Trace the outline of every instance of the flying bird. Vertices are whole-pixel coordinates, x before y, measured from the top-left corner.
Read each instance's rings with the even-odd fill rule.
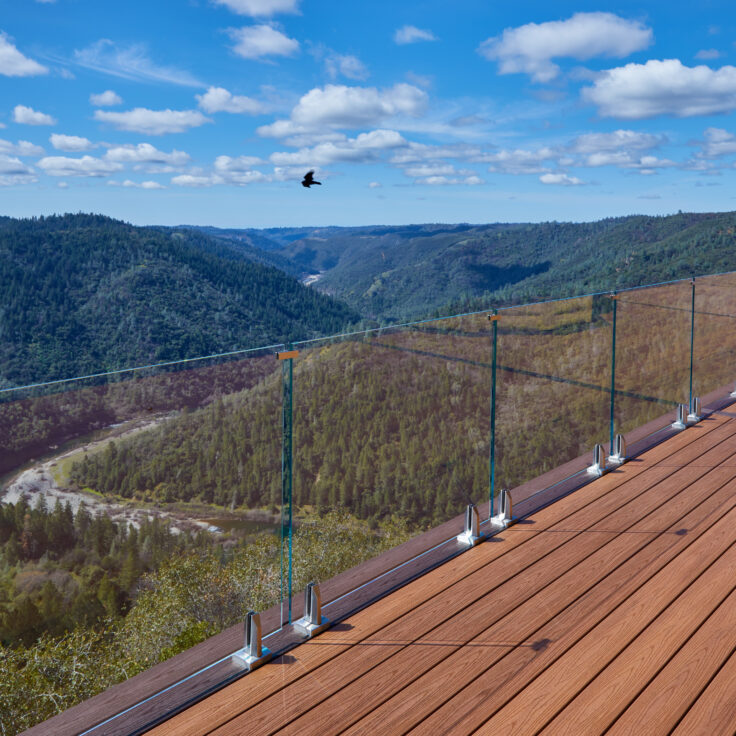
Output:
[[[303,187],[309,188],[312,184],[321,185],[321,182],[315,181],[313,177],[315,171],[311,170],[306,173],[301,183]]]

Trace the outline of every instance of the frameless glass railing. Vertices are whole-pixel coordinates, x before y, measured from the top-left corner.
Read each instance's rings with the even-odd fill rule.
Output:
[[[17,731],[242,621],[247,611],[270,612],[263,623],[264,643],[302,616],[300,596],[309,583],[321,583],[428,530],[439,528],[475,504],[485,531],[499,510],[501,489],[510,489],[518,513],[527,513],[558,485],[588,479],[597,444],[605,465],[619,434],[640,439],[670,429],[678,405],[693,413],[698,399],[725,392],[736,353],[736,274],[730,273],[568,299],[516,306],[202,358],[0,390],[0,550],[0,629],[8,688],[30,687],[29,662],[66,661],[59,651],[88,646],[89,680],[81,690],[39,678],[58,698],[31,714],[14,705]]]

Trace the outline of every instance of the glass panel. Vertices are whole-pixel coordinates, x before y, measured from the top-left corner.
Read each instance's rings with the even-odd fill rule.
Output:
[[[652,432],[667,426],[670,422],[663,417],[679,404],[689,402],[691,316],[692,284],[689,280],[661,286],[650,287],[624,292],[619,295],[617,312],[615,424],[617,433],[626,433],[653,421]]]
[[[709,276],[696,279],[695,292],[694,368],[693,383],[693,394],[703,399],[711,392],[722,389],[724,394],[732,392],[736,378],[736,280],[736,274],[730,273],[716,276]]]
[[[491,347],[489,318],[484,314],[431,321],[405,328],[394,328],[302,345],[295,363],[294,397],[295,475],[294,497],[297,529],[294,556],[295,575],[294,590],[300,590],[310,580],[321,581],[406,539],[410,535],[435,526],[462,513],[468,502],[484,503],[481,513],[487,515],[489,459]],[[318,560],[308,549],[314,537],[334,533],[340,544],[325,543]]]
[[[281,366],[272,348],[221,359],[201,360],[18,391],[0,391],[0,470],[4,492],[0,509],[0,642],[20,652],[34,647],[41,633],[59,637],[75,628],[87,653],[72,665],[90,671],[73,674],[91,684],[56,694],[65,708],[242,620],[247,609],[262,611],[280,601],[281,427]],[[62,656],[47,647],[34,652],[32,661]]]
[[[584,297],[507,309],[500,311],[498,346],[496,487],[512,489],[585,453],[592,455],[595,443],[609,443],[612,304],[608,297]],[[517,503],[528,495],[520,491],[513,499]]]

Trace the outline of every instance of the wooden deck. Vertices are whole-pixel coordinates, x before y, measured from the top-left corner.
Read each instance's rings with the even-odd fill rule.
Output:
[[[266,734],[561,734],[733,734],[736,730],[736,416],[720,412],[407,585],[148,732],[156,736],[195,735],[232,736]]]

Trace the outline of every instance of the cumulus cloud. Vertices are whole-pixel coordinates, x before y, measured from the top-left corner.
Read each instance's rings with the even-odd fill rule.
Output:
[[[507,28],[501,36],[487,39],[478,48],[479,53],[488,60],[499,61],[499,74],[526,73],[536,82],[549,82],[560,73],[559,66],[551,60],[557,58],[572,58],[578,60],[587,60],[599,56],[621,58],[647,47],[652,41],[652,31],[637,21],[630,21],[610,13],[602,12],[577,13],[567,20],[528,24],[514,28]]]
[[[704,140],[702,143],[702,155],[707,158],[715,158],[736,153],[736,136],[723,129],[712,127],[708,127],[704,133]]]
[[[339,74],[349,79],[360,81],[367,79],[370,75],[368,70],[360,59],[353,55],[343,55],[335,53],[329,53],[324,60],[326,70],[329,76],[334,80]]]
[[[646,133],[642,133],[630,130],[620,129],[609,133],[593,133],[581,135],[574,139],[569,148],[573,152],[585,154],[595,154],[600,152],[617,151],[622,149],[629,150],[646,150],[659,146],[667,140],[664,136]]]
[[[117,77],[135,81],[155,82],[194,87],[205,87],[202,83],[189,73],[172,67],[157,65],[150,59],[144,46],[136,44],[125,47],[119,46],[109,39],[102,39],[84,49],[74,51],[75,62],[80,66]]]
[[[477,157],[477,161],[490,163],[489,171],[511,174],[530,174],[541,173],[545,171],[544,163],[556,158],[561,154],[558,150],[550,147],[543,147],[535,150],[518,149],[512,150],[502,150],[496,153],[482,155]]]
[[[212,0],[215,4],[225,6],[233,12],[237,14],[255,17],[269,17],[278,13],[298,13],[299,0]]]
[[[219,87],[209,87],[207,91],[204,95],[196,95],[199,107],[206,112],[211,114],[221,112],[237,113],[255,115],[263,113],[267,108],[264,104],[252,98],[245,96],[238,96],[232,95],[227,89]]]
[[[546,173],[539,177],[540,182],[544,184],[551,185],[574,186],[583,185],[585,182],[578,178],[561,173]]]
[[[29,167],[17,158],[1,154],[0,155],[0,174],[17,176],[20,175],[29,175],[33,173],[31,168]]]
[[[0,154],[4,154],[14,156],[39,156],[44,155],[45,152],[43,148],[27,141],[21,140],[14,144],[11,142],[6,140],[0,139]]]
[[[283,120],[258,128],[258,133],[263,136],[272,137],[285,137],[291,135],[306,133],[316,129],[344,127],[348,128],[365,127],[377,124],[387,118],[402,115],[417,116],[425,109],[427,102],[427,94],[418,88],[405,83],[399,83],[388,89],[383,90],[367,87],[350,87],[342,85],[327,85],[323,88],[314,88],[304,95],[291,112],[290,120]]]
[[[165,189],[166,187],[158,182],[152,180],[140,182],[136,182],[128,179],[122,182],[114,181],[107,181],[108,185],[113,186],[121,186],[127,188],[137,188],[151,190]]]
[[[52,116],[36,111],[30,107],[18,105],[14,108],[13,115],[14,122],[21,124],[36,125],[55,125],[57,121]]]
[[[391,163],[401,165],[446,159],[460,159],[476,161],[483,161],[484,152],[478,147],[465,144],[460,144],[440,146],[410,142],[407,147],[395,153],[391,159]]]
[[[264,163],[259,157],[247,156],[231,157],[226,155],[222,155],[215,158],[214,168],[220,173],[240,173],[249,171],[255,166]]]
[[[141,143],[133,146],[133,144],[111,147],[105,155],[106,160],[121,163],[147,163],[164,164],[172,166],[182,166],[190,161],[189,154],[175,149],[170,153],[166,153],[157,149],[149,143]]]
[[[121,164],[86,155],[80,158],[60,157],[45,157],[38,161],[38,167],[51,176],[102,177],[115,173],[123,168]]]
[[[177,186],[198,188],[211,186],[223,183],[223,178],[216,176],[206,176],[187,174],[182,174],[171,179],[171,183]]]
[[[420,29],[411,25],[406,25],[396,30],[393,37],[396,44],[403,45],[424,41],[432,41],[437,40],[435,35],[431,31]]]
[[[161,135],[169,133],[181,133],[193,127],[197,127],[213,121],[196,110],[153,110],[145,108],[136,108],[129,111],[123,112],[95,111],[94,118],[99,121],[111,124],[118,129],[152,135]]]
[[[470,185],[470,186],[482,184],[483,180],[479,177],[475,176],[471,176],[463,178],[453,178],[441,175],[435,175],[424,178],[415,179],[413,184],[421,184],[433,186],[456,185]]]
[[[695,58],[699,60],[712,60],[720,58],[722,56],[721,52],[716,49],[704,49],[699,51],[695,54]]]
[[[283,33],[270,25],[263,24],[236,29],[229,29],[228,33],[234,42],[233,51],[238,55],[247,59],[258,59],[269,56],[292,56],[299,52],[299,42],[287,36]]]
[[[382,186],[381,182],[379,182],[373,181],[369,182],[368,187],[372,189],[381,188]]]
[[[693,67],[684,66],[678,59],[650,60],[643,64],[630,64],[608,70],[599,75],[592,86],[582,89],[583,99],[598,106],[598,112],[600,116],[624,119],[641,119],[664,115],[679,117],[724,113],[736,108],[736,67],[725,65],[716,71],[704,65]]]
[[[113,106],[121,104],[123,101],[121,97],[111,90],[106,90],[105,92],[97,94],[91,94],[89,99],[91,104],[98,107]]]
[[[358,163],[376,160],[382,151],[392,149],[406,145],[406,141],[397,131],[380,129],[367,133],[363,133],[352,139],[346,137],[340,141],[320,143],[311,148],[304,148],[296,152],[274,152],[270,157],[271,162],[280,166],[322,166],[337,162],[347,162]]]
[[[41,75],[48,73],[48,68],[25,56],[15,47],[10,38],[6,33],[0,31],[0,75],[11,77],[21,77]]]
[[[60,134],[52,134],[49,139],[52,145],[55,149],[67,152],[80,152],[88,150],[95,146],[91,141],[84,137],[73,136]]]

